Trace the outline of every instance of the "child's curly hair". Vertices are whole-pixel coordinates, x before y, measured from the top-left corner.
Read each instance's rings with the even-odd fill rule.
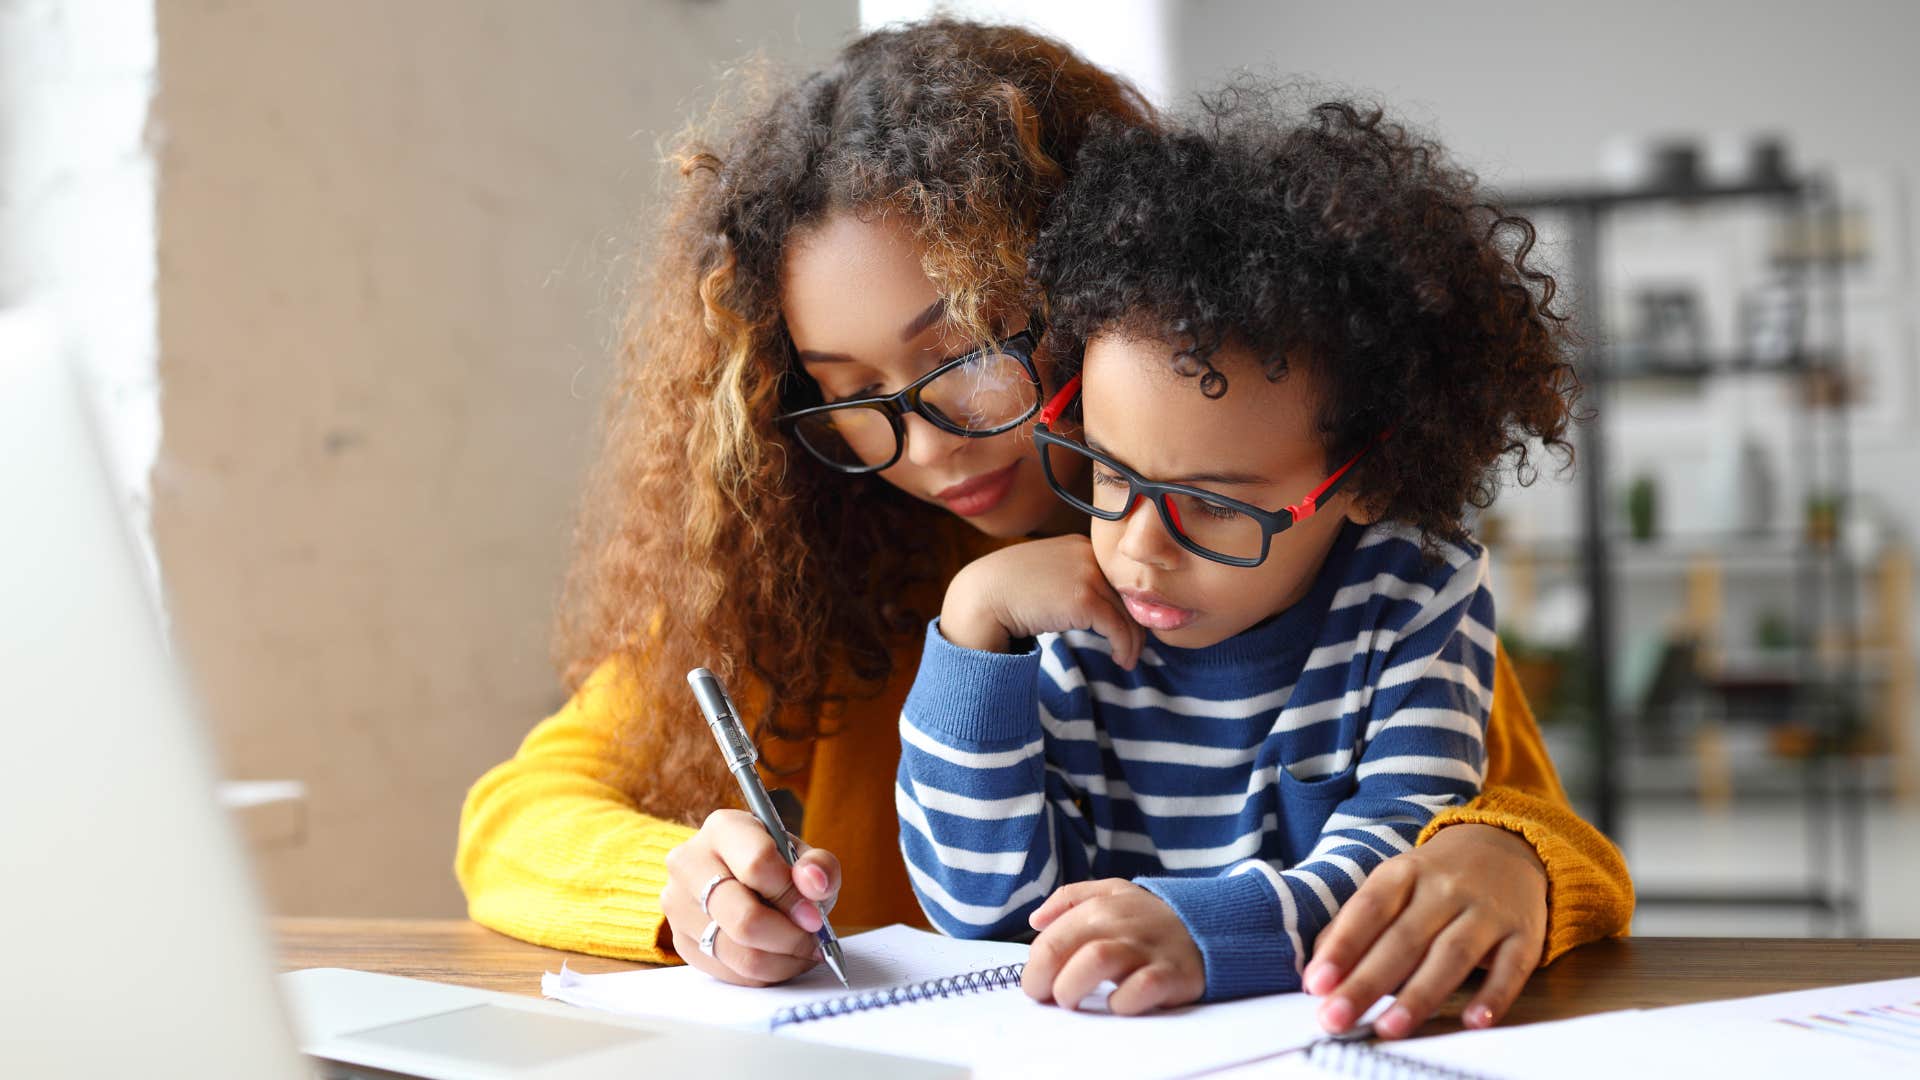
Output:
[[[1088,337],[1105,330],[1168,339],[1177,347],[1171,362],[1210,398],[1226,393],[1229,377],[1212,363],[1221,345],[1236,342],[1263,357],[1266,378],[1278,381],[1296,363],[1310,366],[1324,391],[1319,419],[1330,462],[1343,461],[1389,428],[1393,433],[1356,468],[1348,487],[1370,512],[1419,527],[1427,537],[1462,538],[1465,506],[1486,507],[1499,489],[1501,460],[1510,456],[1519,483],[1534,479],[1528,444],[1536,439],[1572,463],[1567,428],[1579,386],[1568,358],[1570,329],[1553,307],[1555,279],[1528,261],[1536,239],[1531,223],[1487,203],[1472,174],[1451,163],[1437,144],[1383,118],[1381,110],[1335,101],[1293,114],[1278,91],[1244,84],[1204,101],[1199,122],[1172,130],[1108,129],[1084,145],[1067,186],[1030,258],[1029,273],[1049,296],[1052,344],[1066,371],[1078,369]]]

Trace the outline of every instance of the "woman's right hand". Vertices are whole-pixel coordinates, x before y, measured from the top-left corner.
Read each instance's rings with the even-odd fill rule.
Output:
[[[689,964],[725,982],[754,987],[784,982],[811,969],[820,959],[815,933],[822,924],[822,910],[830,910],[841,886],[840,862],[826,850],[810,848],[795,838],[796,863],[788,868],[759,820],[745,811],[726,809],[711,812],[695,835],[667,854],[668,882],[661,895],[661,906],[671,928],[673,949]],[[699,940],[710,919],[720,925],[712,957],[700,952]],[[718,874],[730,877],[712,889],[706,914],[701,911],[699,895]]]

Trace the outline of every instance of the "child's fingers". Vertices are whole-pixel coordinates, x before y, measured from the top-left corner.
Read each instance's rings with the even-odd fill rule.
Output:
[[[1061,898],[1060,891],[1056,891],[1031,913],[1028,920],[1030,927],[1036,930],[1043,930],[1062,913],[1071,908],[1071,902]]]
[[[1138,663],[1145,646],[1145,638],[1147,631],[1128,615],[1125,619],[1129,632],[1128,651],[1125,666],[1125,670],[1132,670]]]
[[[1491,1026],[1504,1016],[1538,964],[1542,950],[1540,941],[1530,940],[1523,934],[1515,934],[1505,939],[1495,950],[1481,989],[1462,1013],[1463,1021],[1469,1028],[1483,1028]]]
[[[1108,639],[1113,646],[1115,662],[1130,670],[1138,651],[1134,636],[1141,630],[1127,615],[1117,595],[1106,590],[1089,597],[1083,608],[1083,616],[1093,631]]]
[[[1044,1002],[1053,1001],[1055,983],[1060,972],[1080,946],[1095,935],[1095,922],[1088,917],[1088,908],[1079,905],[1075,894],[1084,895],[1093,882],[1083,882],[1057,890],[1055,896],[1073,891],[1066,899],[1068,910],[1060,911],[1032,944],[1022,977],[1022,988],[1033,1000]]]
[[[1314,945],[1313,958],[1303,973],[1303,988],[1309,993],[1324,996],[1336,989],[1383,932],[1402,911],[1412,894],[1415,874],[1405,872],[1406,866],[1390,859],[1369,876],[1341,909]]]
[[[1159,963],[1149,963],[1126,977],[1108,999],[1108,1010],[1119,1015],[1140,1015],[1173,1002],[1181,995],[1178,975],[1170,965]]]
[[[1049,924],[1071,909],[1087,901],[1121,891],[1131,885],[1125,879],[1109,878],[1068,884],[1053,891],[1029,917],[1029,925],[1036,930],[1045,930]]]
[[[1055,920],[1079,902],[1079,897],[1091,882],[1081,882],[1061,887],[1050,894],[1036,910],[1029,916],[1029,925],[1036,930],[1044,930]]]
[[[1114,661],[1126,670],[1133,670],[1144,647],[1146,630],[1132,618],[1126,609],[1124,601],[1103,576],[1097,584],[1105,607],[1110,608],[1112,613],[1112,630],[1101,632],[1112,644]]]
[[[1394,1005],[1375,1022],[1375,1031],[1387,1038],[1402,1038],[1410,1035],[1422,1025],[1446,997],[1461,984],[1498,941],[1498,931],[1489,924],[1469,917],[1460,917],[1451,922],[1432,943],[1413,975],[1399,991]]]
[[[1386,930],[1374,941],[1338,988],[1333,991],[1319,1011],[1319,1019],[1330,1030],[1345,1030],[1383,996],[1395,991],[1412,973],[1432,942],[1457,914],[1456,906],[1439,899],[1416,896],[1393,920]]]
[[[1146,629],[1138,623],[1126,612],[1124,602],[1116,592],[1112,598],[1127,630],[1126,642],[1127,646],[1127,654],[1123,665],[1126,670],[1132,670],[1138,663],[1145,646]]]
[[[1114,938],[1095,936],[1081,942],[1054,978],[1051,996],[1055,1004],[1073,1011],[1104,982],[1124,980],[1148,963],[1148,956],[1134,945]]]

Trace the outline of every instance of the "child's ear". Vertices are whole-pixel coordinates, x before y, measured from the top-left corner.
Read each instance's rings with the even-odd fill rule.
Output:
[[[1338,497],[1343,500],[1342,511],[1349,521],[1362,526],[1369,526],[1376,523],[1384,517],[1386,507],[1383,500],[1379,499],[1364,500],[1352,494],[1342,492]]]

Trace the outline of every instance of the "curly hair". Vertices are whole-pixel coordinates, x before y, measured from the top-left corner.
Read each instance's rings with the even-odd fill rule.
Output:
[[[1536,237],[1531,222],[1490,205],[1471,173],[1450,162],[1440,146],[1385,118],[1381,110],[1338,101],[1293,110],[1285,90],[1244,83],[1206,99],[1193,122],[1157,130],[1109,127],[1088,140],[1030,258],[1030,275],[1049,297],[1050,333],[1062,371],[1078,370],[1088,338],[1104,330],[1170,341],[1172,366],[1212,398],[1227,392],[1229,376],[1212,362],[1223,345],[1234,342],[1259,356],[1266,378],[1280,380],[1296,362],[1314,371],[1323,393],[1318,420],[1330,462],[1344,460],[1389,429],[1392,433],[1356,468],[1348,487],[1368,511],[1416,526],[1428,537],[1462,538],[1466,506],[1489,506],[1501,483],[1503,458],[1523,485],[1536,478],[1529,447],[1535,440],[1572,464],[1567,432],[1579,386],[1569,359],[1571,329],[1554,307],[1555,280],[1530,260]]]
[[[801,380],[781,318],[782,260],[792,238],[837,212],[891,214],[908,223],[925,252],[923,266],[957,325],[988,341],[992,313],[1038,306],[1025,273],[1027,252],[1077,150],[1097,119],[1125,126],[1153,123],[1149,107],[1132,87],[1053,40],[1022,29],[940,19],[871,33],[850,43],[831,66],[794,84],[757,93],[758,104],[721,139],[692,130],[674,159],[680,181],[622,330],[619,373],[608,394],[604,444],[588,486],[554,648],[571,691],[610,659],[623,663],[640,695],[626,705],[627,766],[610,779],[654,815],[688,821],[738,797],[702,726],[688,720],[682,675],[699,664],[740,680],[740,703],[774,769],[803,767],[813,739],[831,733],[837,702],[874,689],[890,672],[889,649],[913,623],[875,598],[927,596],[955,566],[965,525],[876,479],[833,474],[787,444],[773,420]]]

